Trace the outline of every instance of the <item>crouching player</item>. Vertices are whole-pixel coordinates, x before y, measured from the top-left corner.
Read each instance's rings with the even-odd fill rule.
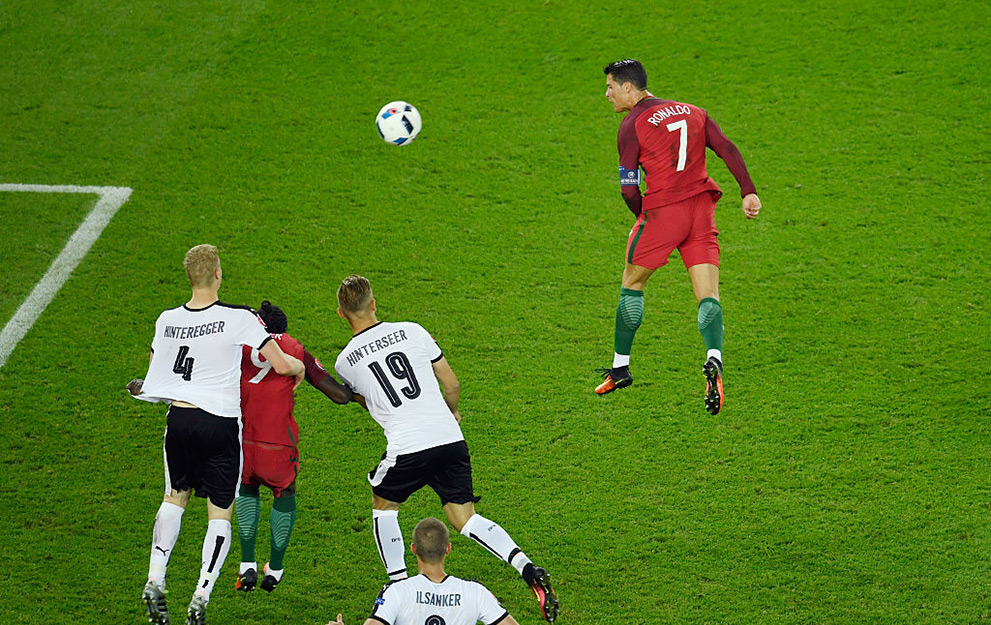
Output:
[[[272,367],[256,349],[244,346],[241,368],[241,407],[243,422],[243,469],[236,509],[242,557],[235,588],[242,591],[252,591],[258,583],[258,569],[255,556],[255,543],[261,508],[259,491],[262,484],[273,491],[274,500],[270,515],[271,545],[269,562],[262,569],[261,588],[270,592],[283,580],[284,558],[296,517],[295,484],[299,470],[298,425],[294,417],[294,391],[301,379],[270,375]],[[352,400],[352,392],[337,382],[299,342],[288,334],[287,317],[281,309],[264,300],[258,312],[268,331],[283,351],[301,360],[305,366],[305,379],[337,404],[346,404]]]

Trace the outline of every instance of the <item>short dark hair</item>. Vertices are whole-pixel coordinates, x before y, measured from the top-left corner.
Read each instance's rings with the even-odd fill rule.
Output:
[[[625,59],[608,64],[604,69],[604,73],[608,76],[611,74],[615,82],[621,85],[627,82],[632,82],[635,87],[640,90],[645,90],[647,87],[647,76],[646,71],[643,66],[638,60],[632,59]]]
[[[447,527],[439,520],[431,516],[420,521],[413,530],[413,543],[416,547],[416,555],[425,562],[430,563],[442,562],[447,553],[447,548],[450,542]]]
[[[261,305],[258,311],[258,315],[264,323],[267,331],[272,334],[282,334],[288,332],[288,322],[285,314],[282,309],[274,305],[268,300],[264,300]]]

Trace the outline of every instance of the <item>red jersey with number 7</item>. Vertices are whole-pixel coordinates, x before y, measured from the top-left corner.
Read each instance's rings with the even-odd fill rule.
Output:
[[[299,439],[298,425],[293,415],[294,402],[295,377],[278,375],[257,349],[244,346],[241,367],[241,408],[243,425],[242,439],[296,447]],[[284,352],[303,361],[305,350],[301,343],[288,334],[272,334],[273,338]]]
[[[723,159],[741,187],[741,197],[756,191],[742,158],[736,148],[704,110],[693,105],[649,96],[637,103],[622,121],[618,135],[618,147],[620,159],[620,182],[623,195],[631,209],[635,213],[682,201],[703,192],[713,192],[718,198],[722,194],[716,182],[709,177],[706,168],[705,151],[708,146]],[[641,200],[640,191],[640,167],[646,176],[647,189]]]

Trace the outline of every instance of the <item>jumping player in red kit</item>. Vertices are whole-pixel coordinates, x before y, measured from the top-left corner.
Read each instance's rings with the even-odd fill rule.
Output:
[[[647,74],[640,61],[629,59],[611,63],[604,68],[607,86],[606,95],[617,112],[628,112],[618,131],[620,188],[625,202],[637,218],[629,236],[620,299],[616,314],[615,351],[612,367],[597,370],[605,379],[595,390],[600,395],[632,385],[629,363],[633,339],[643,317],[643,290],[653,271],[666,264],[672,251],[677,248],[687,269],[698,304],[698,326],[707,350],[703,371],[706,381],[704,403],[708,413],[717,414],[724,404],[722,370],[723,317],[718,295],[719,249],[714,214],[715,204],[723,193],[706,172],[705,153],[707,146],[725,161],[741,189],[743,214],[749,219],[755,218],[762,207],[740,152],[704,110],[693,105],[657,98],[647,91]],[[647,183],[647,192],[641,196],[640,181],[641,168]]]
[[[243,466],[240,490],[236,502],[236,508],[242,557],[239,573],[235,586],[240,591],[252,591],[258,583],[258,572],[254,551],[260,511],[259,487],[263,485],[271,489],[274,497],[270,518],[271,540],[270,561],[263,567],[260,587],[270,593],[281,580],[284,572],[283,561],[296,516],[295,483],[299,468],[298,425],[293,415],[295,401],[293,392],[301,379],[271,375],[271,365],[253,348],[244,346],[241,368],[241,406],[243,422]],[[287,318],[281,309],[265,300],[257,312],[266,329],[284,352],[298,358],[305,365],[305,379],[337,404],[346,404],[352,400],[352,392],[337,382],[304,347],[301,343],[288,334]]]

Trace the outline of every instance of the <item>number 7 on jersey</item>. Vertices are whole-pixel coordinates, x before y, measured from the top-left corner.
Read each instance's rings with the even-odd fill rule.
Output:
[[[687,149],[687,122],[685,119],[665,125],[670,133],[680,129],[680,141],[678,162],[676,171],[682,171],[685,169]]]

